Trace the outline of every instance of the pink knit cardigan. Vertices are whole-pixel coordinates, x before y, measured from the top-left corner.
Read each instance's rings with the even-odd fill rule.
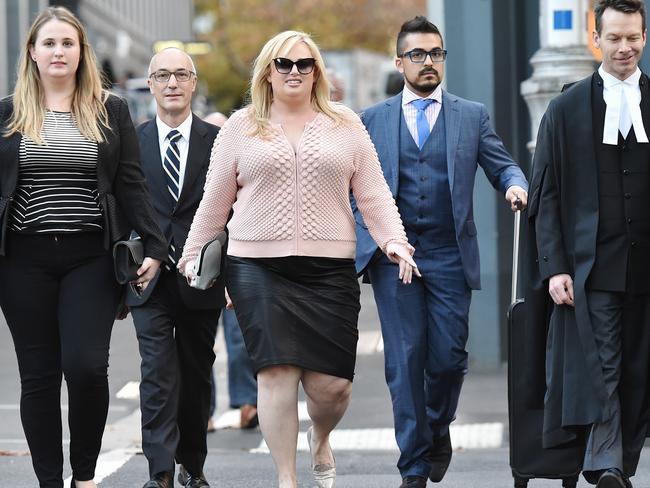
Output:
[[[280,125],[272,125],[267,136],[252,135],[255,125],[247,108],[235,112],[221,130],[214,143],[203,197],[193,221],[178,268],[183,271],[187,262],[195,259],[201,246],[223,229],[232,207],[233,215],[228,224],[229,237],[228,254],[241,257],[280,257],[294,255],[345,258],[355,258],[355,222],[348,195],[351,189],[371,235],[383,251],[390,240],[408,243],[400,216],[382,172],[375,149],[362,123],[353,111],[343,108],[354,122],[337,124],[322,112],[306,125],[295,154]]]

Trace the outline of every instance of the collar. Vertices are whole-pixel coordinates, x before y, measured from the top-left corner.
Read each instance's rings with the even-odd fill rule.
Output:
[[[424,98],[421,96],[416,94],[408,88],[408,87],[405,83],[402,95],[402,107],[406,106],[415,100]],[[435,90],[426,97],[425,98],[434,100],[441,104],[442,104],[442,88],[440,84]]]
[[[609,145],[617,145],[620,130],[626,138],[630,125],[634,130],[637,142],[648,143],[648,138],[644,126],[640,108],[641,94],[639,84],[641,72],[638,66],[633,74],[624,80],[620,80],[605,71],[601,65],[598,70],[603,82],[603,98],[606,104],[606,109],[602,142]]]
[[[156,123],[158,131],[160,141],[164,141],[170,131],[174,129],[178,130],[181,134],[183,140],[189,142],[192,123],[192,112],[188,116],[179,126],[174,128],[170,127],[164,122],[156,114]]]
[[[598,72],[603,80],[603,84],[604,88],[608,89],[612,88],[617,85],[622,84],[633,87],[638,87],[642,71],[637,67],[634,73],[624,80],[620,80],[604,70],[602,63],[598,69]]]

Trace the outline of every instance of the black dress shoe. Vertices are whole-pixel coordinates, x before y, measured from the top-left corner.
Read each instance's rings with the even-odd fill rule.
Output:
[[[142,488],[173,488],[173,472],[162,472],[153,476]]]
[[[179,483],[187,488],[209,488],[210,486],[202,472],[199,476],[195,476],[188,472],[186,468],[182,465],[180,465],[179,473],[177,479]]]
[[[600,476],[600,475],[604,473],[604,470],[595,470],[591,471],[583,471],[582,474],[584,478],[587,482],[588,483],[592,485],[596,485]]]
[[[408,476],[403,479],[402,483],[399,488],[426,488],[427,480],[425,477],[417,476]]]
[[[440,482],[444,477],[449,466],[452,456],[452,446],[449,431],[447,434],[440,437],[434,437],[433,442],[433,448],[430,450],[428,458],[431,462],[431,466],[429,474],[429,479],[433,482]]]
[[[630,488],[632,487],[631,483],[629,479],[625,478],[619,470],[615,468],[613,468],[605,471],[600,475],[596,488]]]

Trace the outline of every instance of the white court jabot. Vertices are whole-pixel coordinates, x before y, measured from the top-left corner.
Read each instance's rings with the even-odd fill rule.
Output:
[[[644,126],[640,108],[641,96],[639,85],[641,73],[639,69],[625,80],[621,81],[605,71],[600,65],[599,72],[603,80],[603,97],[606,104],[606,109],[603,136],[603,144],[617,145],[619,131],[625,138],[632,126],[638,143],[645,143],[649,142]]]

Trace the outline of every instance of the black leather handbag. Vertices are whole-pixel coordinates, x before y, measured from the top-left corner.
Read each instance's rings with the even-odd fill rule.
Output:
[[[144,259],[144,247],[142,241],[139,239],[124,240],[116,242],[113,247],[114,270],[117,282],[123,285],[138,279],[137,271],[140,267]]]
[[[221,231],[214,239],[206,243],[201,249],[195,261],[193,270],[195,277],[190,281],[190,286],[197,289],[204,290],[209,288],[221,274],[222,255],[224,251],[227,239],[227,232]]]

